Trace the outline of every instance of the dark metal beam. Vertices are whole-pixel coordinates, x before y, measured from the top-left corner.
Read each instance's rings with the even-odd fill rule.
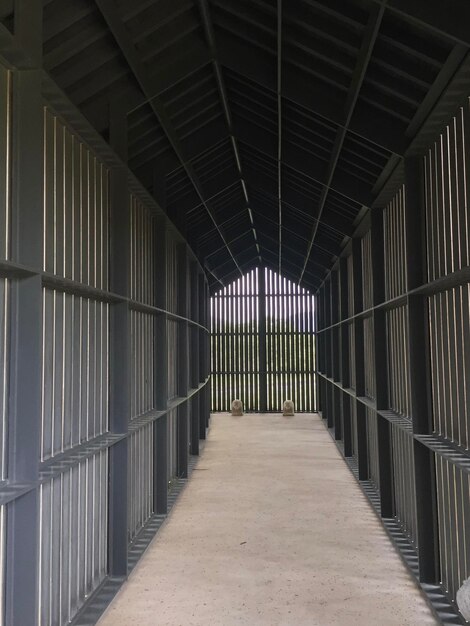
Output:
[[[446,0],[446,2],[431,2],[427,0],[388,0],[387,10],[397,15],[404,20],[419,27],[423,27],[441,37],[449,38],[458,43],[470,46],[470,33],[468,27],[470,20],[470,4],[465,0]],[[372,0],[378,4],[381,4],[380,0]]]
[[[380,4],[371,11],[359,54],[348,94],[346,100],[344,126],[338,130],[330,160],[328,171],[327,183],[323,190],[318,210],[318,219],[321,219],[330,186],[333,179],[349,125],[354,111],[369,63],[383,17],[385,9],[385,4],[387,0],[383,0]],[[301,284],[304,272],[308,262],[318,227],[316,222],[314,226],[312,235],[304,266],[298,282]]]
[[[413,118],[410,122],[407,129],[407,136],[414,137],[430,114],[442,92],[445,88],[461,64],[468,52],[468,45],[457,44],[451,52],[434,82],[426,94],[417,111]]]
[[[349,200],[360,205],[370,206],[373,199],[370,188],[362,183],[356,178],[352,176],[343,175],[344,187],[322,175],[325,168],[321,163],[321,172],[318,171],[320,165],[316,156],[308,152],[297,149],[292,145],[285,147],[283,157],[283,165],[300,174],[318,186],[325,186]],[[254,124],[245,122],[236,124],[237,134],[240,142],[256,153],[261,154],[271,160],[275,169],[276,158],[275,153],[272,149],[272,143],[264,130]]]
[[[336,258],[338,255],[339,250],[334,252],[323,247],[316,243],[313,245],[326,254]],[[284,231],[293,235],[302,240],[306,244],[308,243],[308,239],[307,239],[298,233],[288,228],[284,225],[283,227]],[[277,225],[277,221],[276,221],[264,214],[262,216],[263,220],[270,222],[275,225]]]
[[[282,0],[277,0],[277,109],[278,131],[277,169],[278,179],[278,198],[279,232],[279,274],[282,270]]]
[[[205,264],[204,265],[204,266],[207,271],[215,280],[215,281],[223,287],[224,285],[224,283],[221,278],[218,277],[210,267]]]
[[[129,37],[125,26],[117,15],[116,10],[111,0],[94,0],[114,37],[117,44],[147,99],[151,98],[151,87],[148,80],[146,71],[140,59],[136,49]],[[225,238],[217,224],[213,212],[205,200],[200,182],[192,164],[187,159],[173,124],[162,102],[158,96],[154,96],[149,103],[175,152],[183,166],[209,216],[217,229],[220,237],[226,246]],[[227,245],[228,251],[237,270],[243,274],[235,257]]]
[[[341,127],[345,125],[342,110],[343,101],[333,97],[330,91],[320,82],[305,81],[305,75],[298,68],[290,66],[289,72],[285,73],[283,88],[283,97],[296,105],[309,111],[328,123]],[[275,96],[276,90],[275,78],[269,60],[265,59],[261,51],[257,56],[256,63],[252,63],[252,54],[242,40],[237,40],[228,35],[224,39],[224,45],[220,47],[219,53],[222,65],[238,75],[245,78],[266,90]],[[396,122],[390,116],[384,115],[379,109],[374,109],[373,134],[371,130],[371,119],[354,119],[348,130],[370,143],[399,156],[403,155],[408,143],[404,135],[405,126]]]
[[[250,230],[248,230],[243,232],[236,237],[232,239],[228,242],[230,246],[231,245],[244,237],[246,237]],[[223,246],[213,250],[208,254],[204,257],[207,259],[225,249],[225,247]]]
[[[291,255],[303,258],[303,254],[299,251],[292,248],[284,244],[285,249],[290,252]],[[311,261],[311,263],[312,263],[318,267],[326,272],[328,272],[330,268],[330,266],[326,266],[316,261]],[[273,243],[277,243],[277,239],[274,238],[270,236],[266,233],[263,233],[263,238],[267,239],[273,242]]]
[[[322,220],[318,220],[318,218],[315,218],[310,214],[301,209],[297,206],[285,200],[284,199],[283,204],[288,207],[300,214],[303,214],[308,220],[313,222],[318,223],[338,235],[342,237],[349,238],[352,236],[352,230],[349,234],[334,227]],[[276,197],[268,192],[264,188],[258,187],[250,183],[250,187],[256,188],[260,193],[269,198],[275,201]],[[305,241],[309,241],[308,239]]]
[[[222,74],[222,69],[219,61],[215,38],[214,30],[207,0],[199,0],[199,6],[202,18],[206,38],[212,57],[212,62],[225,117],[236,163],[243,192],[246,204],[246,207],[251,225],[256,247],[259,254],[260,254],[256,231],[253,220],[251,205],[243,175],[240,157],[236,138],[233,130],[232,117],[230,109],[225,85]]]

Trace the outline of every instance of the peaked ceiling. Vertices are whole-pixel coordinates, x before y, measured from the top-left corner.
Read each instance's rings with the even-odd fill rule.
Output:
[[[129,166],[186,235],[207,270],[214,290],[260,262],[312,290],[318,287],[353,231],[359,215],[374,202],[459,67],[466,61],[469,41],[470,2],[450,0],[158,0],[44,0],[44,64],[46,70],[106,139],[108,135],[110,106],[128,113]],[[0,17],[8,23],[8,6]]]

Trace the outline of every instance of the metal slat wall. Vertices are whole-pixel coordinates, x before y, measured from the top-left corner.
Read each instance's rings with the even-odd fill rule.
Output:
[[[376,396],[375,381],[374,337],[373,318],[372,313],[363,320],[364,354],[364,392],[367,397],[374,400]],[[370,229],[361,240],[362,283],[363,307],[364,312],[370,310],[373,306],[372,254],[371,247],[371,233]],[[354,347],[349,353],[354,354]]]
[[[229,411],[233,400],[237,398],[242,400],[246,410],[260,411],[259,397],[260,371],[259,350],[259,290],[260,268],[255,268],[230,285],[222,289],[211,297],[210,303],[211,323],[211,373],[212,379],[211,392],[212,396],[211,403],[212,411]]]
[[[179,340],[179,325],[177,321],[168,318],[166,323],[167,327],[167,342],[168,350],[167,354],[168,388],[168,396],[170,401],[178,398],[179,392],[178,380],[179,362],[178,346]],[[175,238],[169,233],[166,246],[167,258],[166,264],[167,270],[167,309],[177,314],[178,306],[177,296],[178,292],[178,257],[177,242]],[[168,413],[168,426],[169,430],[168,447],[168,475],[169,479],[176,477],[178,472],[178,418],[177,411],[173,410]]]
[[[414,481],[409,479],[413,476],[414,469],[413,440],[411,426],[404,423],[396,422],[392,427],[391,431],[392,435],[392,457],[394,500],[395,507],[394,510],[394,516],[402,530],[416,549],[418,546],[416,511],[416,494]]]
[[[379,461],[378,434],[377,419],[373,410],[369,408],[366,408],[367,432],[367,441],[368,461],[370,480],[377,492],[380,492],[380,474]]]
[[[177,419],[177,410],[173,410],[168,413],[169,432],[168,437],[168,475],[169,479],[174,478],[177,474],[177,452],[178,442]]]
[[[408,336],[407,307],[403,306],[386,312],[387,343],[387,361],[389,376],[389,408],[396,413],[404,416],[410,419],[411,414],[410,401],[410,375],[407,356]]]
[[[155,344],[155,317],[153,313],[139,310],[140,305],[156,306],[155,293],[156,286],[155,267],[155,215],[132,194],[129,199],[130,207],[129,240],[130,256],[130,294],[132,301],[130,308],[131,340],[131,422],[129,426],[128,449],[128,539],[131,544],[154,512],[153,492],[156,469],[154,465],[154,452],[155,426],[154,422],[140,425],[135,421],[149,414],[156,409],[154,354],[158,348]]]
[[[266,299],[266,347],[267,369],[267,411],[280,411],[285,400],[293,400],[296,411],[311,412],[315,406],[314,389],[314,310],[313,296],[304,289],[269,269],[265,269]]]
[[[442,586],[451,598],[455,599],[458,588],[470,575],[470,497],[468,468],[470,464],[469,444],[470,415],[470,286],[468,281],[430,295],[427,302],[430,345],[432,401],[432,431],[442,441],[450,443],[463,457],[460,465],[449,458],[435,453],[439,538],[439,560]],[[426,258],[426,274],[429,282],[463,271],[470,265],[470,252],[469,217],[467,202],[470,182],[468,178],[470,115],[470,104],[467,99],[424,157],[425,203],[427,253]]]
[[[403,181],[387,205],[370,210],[359,225],[352,241],[317,292],[319,317],[317,365],[322,417],[401,552],[444,622],[463,623],[456,607],[456,592],[470,573],[470,497],[468,480],[470,416],[468,400],[470,393],[470,322],[468,180],[467,176],[470,144],[470,102],[466,100],[426,152],[405,158]],[[332,297],[332,285],[339,271],[339,300]]]
[[[417,547],[416,512],[416,496],[414,484],[408,477],[413,476],[414,457],[411,421],[410,378],[408,355],[408,313],[406,305],[388,309],[385,314],[387,343],[388,409],[395,415],[404,416],[405,421],[397,419],[391,424],[392,445],[393,487],[395,508],[394,517],[414,547]],[[406,263],[406,221],[405,189],[403,185],[383,211],[385,252],[385,299],[391,301],[407,293],[408,281]]]
[[[439,556],[441,575],[441,584],[451,598],[455,598],[457,591],[464,580],[469,577],[470,549],[470,474],[443,457],[436,455],[437,490],[439,537]]]
[[[211,299],[211,339],[212,407],[213,411],[229,411],[233,400],[240,397],[247,411],[280,411],[286,398],[293,400],[297,411],[313,411],[316,403],[314,381],[314,301],[312,295],[270,269],[256,268],[214,294]],[[262,311],[266,312],[265,319],[261,320]],[[261,361],[264,353],[266,361]]]
[[[128,457],[129,461],[128,474],[128,539],[130,544],[136,537],[154,512],[153,492],[154,486],[154,451],[153,447],[154,437],[154,424],[151,423],[131,432],[128,439]]]
[[[192,430],[191,454],[199,451],[194,439],[204,438],[210,414],[209,377],[208,283],[203,271],[185,241],[160,208],[111,149],[41,71],[16,69],[12,73],[0,64],[0,259],[2,263],[0,294],[0,624],[79,625],[100,613],[123,581],[167,511],[169,478],[187,477],[189,418]],[[183,385],[180,361],[170,360],[184,353],[189,354],[184,376],[191,376],[191,387]],[[190,275],[172,251],[177,245],[194,267]],[[200,301],[189,310],[189,292],[196,284]],[[125,114],[114,127],[126,138]],[[183,271],[187,294],[177,291]],[[15,568],[5,568],[5,555],[15,563]],[[173,328],[169,342],[165,331],[167,323]],[[188,340],[188,327],[197,341]]]
[[[168,347],[168,394],[170,399],[175,399],[178,395],[178,352],[177,348],[178,344],[178,322],[168,318],[167,323]],[[167,304],[168,310],[177,313],[178,272],[177,244],[174,238],[169,235],[166,248],[167,256],[166,262],[167,272]]]
[[[53,626],[70,622],[87,597],[97,589],[107,575],[108,543],[108,451],[104,450],[85,459],[63,473],[40,486],[40,549],[39,560],[40,566],[39,589],[39,623]]]
[[[43,381],[41,461],[52,463],[56,457],[88,441],[92,441],[109,430],[109,303],[52,288],[43,287]],[[105,578],[107,571],[107,506],[108,494],[107,467],[108,449],[82,461],[77,473],[72,468],[41,485],[40,508],[40,545],[48,548],[40,551],[39,570],[40,625],[66,624],[73,617],[72,606],[80,606]],[[44,272],[104,291],[108,289],[109,211],[108,184],[108,170],[96,157],[48,107],[44,109]],[[79,501],[80,505],[80,524],[72,524],[72,507]],[[69,553],[75,543],[83,546],[75,561],[68,562]],[[81,579],[76,597],[70,591],[76,584],[76,578]]]

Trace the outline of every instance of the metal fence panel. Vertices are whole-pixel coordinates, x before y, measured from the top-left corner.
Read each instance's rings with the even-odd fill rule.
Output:
[[[312,294],[268,268],[256,268],[214,294],[211,300],[211,331],[212,407],[213,411],[229,411],[232,401],[239,397],[247,410],[257,411],[262,409],[262,396],[266,398],[265,411],[281,411],[284,400],[292,399],[297,411],[313,411],[316,403],[314,382],[315,358],[314,329],[314,300]]]
[[[130,434],[128,441],[128,538],[130,543],[139,533],[154,511],[153,494],[155,474],[154,461],[154,424],[151,423]]]
[[[41,460],[45,460],[107,432],[109,424],[109,405],[108,390],[109,368],[109,304],[46,288],[43,291],[43,392]]]
[[[395,412],[408,418],[411,416],[410,403],[410,374],[407,355],[408,341],[407,308],[406,306],[386,311],[387,345],[388,382],[389,398],[389,408]]]
[[[49,481],[41,484],[40,491],[39,620],[40,626],[55,626],[69,622],[86,599],[101,583],[107,574],[108,534],[108,453],[106,449],[91,456]]]

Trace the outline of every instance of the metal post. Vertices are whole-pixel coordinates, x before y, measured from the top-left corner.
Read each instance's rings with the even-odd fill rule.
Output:
[[[188,470],[189,438],[189,423],[190,403],[186,401],[178,406],[177,412],[178,418],[178,427],[177,470],[179,478],[186,478]],[[178,396],[183,397],[187,397],[189,386],[189,354],[188,325],[188,321],[180,321],[178,325]],[[178,314],[184,318],[188,317],[189,306],[188,289],[188,270],[187,247],[185,243],[179,243],[178,246]]]
[[[377,426],[379,474],[380,489],[381,515],[384,519],[392,517],[394,512],[393,475],[391,447],[391,426],[389,421],[376,412]],[[376,385],[376,411],[388,409],[388,386],[386,360],[387,348],[385,311],[381,309],[374,309],[373,317],[374,331],[374,366]],[[372,209],[371,214],[371,248],[373,301],[374,307],[382,303],[385,298],[384,236],[383,227],[383,211],[379,209]]]
[[[200,327],[199,331],[199,379],[200,383],[205,382],[207,376],[206,367],[207,333]],[[205,315],[206,309],[206,288],[204,275],[200,272],[198,279],[198,301],[199,311],[198,316],[199,324],[205,327],[206,323]],[[197,396],[199,404],[199,439],[206,439],[206,412],[208,409],[206,406],[206,389],[202,388]]]
[[[154,509],[157,514],[167,514],[168,482],[168,415],[166,413],[155,421],[154,434],[155,469],[154,488]],[[167,321],[166,316],[162,314],[156,318],[156,345],[154,357],[155,387],[155,399],[157,411],[167,411],[168,397],[168,358]],[[167,219],[162,216],[155,220],[155,280],[156,306],[163,310],[167,310]]]
[[[110,342],[110,431],[116,433],[127,433],[130,414],[130,313],[127,302],[111,305]],[[127,576],[128,566],[128,501],[127,484],[128,462],[128,442],[126,438],[110,448],[110,454],[109,547],[109,571],[112,576]],[[110,171],[110,226],[111,230],[110,275],[111,291],[127,297],[129,293],[130,247],[129,237],[130,217],[130,197],[127,182],[127,168],[124,166]],[[124,111],[112,106],[110,110],[110,141],[111,145],[123,161],[127,163],[127,117]]]
[[[42,232],[43,203],[43,111],[42,92],[42,6],[39,2],[33,7],[26,7],[26,2],[14,2],[15,24],[15,39],[30,57],[31,63],[13,74],[13,100],[12,219],[12,239],[11,252],[12,260],[28,266],[36,273],[42,270],[42,239],[38,234]],[[40,457],[40,428],[42,343],[42,277],[36,276],[11,282],[11,349],[10,353],[8,471],[10,483],[36,483]],[[39,511],[39,490],[34,488],[7,506],[6,537],[8,572],[5,591],[5,624],[37,624],[37,611]]]
[[[340,345],[340,380],[344,389],[351,387],[350,386],[349,336],[348,329],[348,325],[345,321],[348,317],[348,286],[347,263],[346,258],[342,257],[339,259],[340,317],[341,322],[339,343]],[[351,401],[349,394],[343,391],[341,400],[342,422],[344,453],[345,457],[350,457],[352,453],[351,409],[350,405]]]
[[[336,440],[341,440],[343,432],[342,424],[341,401],[341,395],[342,393],[340,389],[336,387],[333,387],[334,400],[333,411],[334,432]]]
[[[201,326],[206,326],[205,312],[206,310],[206,290],[204,273],[200,272],[198,276],[198,321]],[[204,382],[207,376],[206,367],[206,356],[205,352],[206,350],[206,337],[207,333],[201,328],[199,330],[199,382]]]
[[[331,295],[332,317],[332,324],[338,324],[340,317],[339,286],[339,270],[333,270],[331,274]],[[339,341],[340,338],[339,327],[335,327],[332,331],[332,376],[335,381],[339,381],[341,376],[340,346]]]
[[[260,398],[259,400],[260,412],[263,413],[267,411],[267,364],[266,341],[266,295],[265,272],[264,268],[260,267],[259,270],[259,328],[259,380]]]
[[[357,416],[357,436],[358,448],[357,452],[358,462],[358,474],[359,480],[367,480],[369,477],[367,444],[367,425],[366,406],[361,402],[357,402],[356,406]]]
[[[414,461],[419,557],[419,575],[422,582],[439,582],[439,569],[436,488],[434,453],[418,440],[414,438]],[[432,434],[431,412],[429,339],[425,329],[428,327],[427,316],[427,302],[425,296],[413,296],[408,296],[408,354],[411,383],[411,412],[414,434]],[[405,210],[408,289],[410,290],[421,285],[424,281],[425,265],[424,227],[425,223],[424,194],[424,179],[421,158],[405,158],[405,183],[406,195]]]
[[[349,394],[343,392],[342,397],[342,405],[343,431],[344,457],[352,457],[352,434],[351,411],[351,400]]]
[[[210,323],[209,306],[210,295],[207,281],[204,281],[204,292],[205,296],[204,307],[204,325],[207,329]],[[205,359],[204,371],[207,378],[210,374],[210,335],[205,332],[205,341],[204,339],[205,347],[204,349]],[[205,427],[208,427],[210,419],[210,409],[211,405],[210,400],[210,382],[208,382],[205,387],[205,406],[204,410],[205,418]]]
[[[366,409],[364,404],[358,400],[354,400],[356,404],[357,428],[357,442],[358,448],[357,452],[359,476],[359,480],[367,480],[368,476],[367,423]],[[365,394],[364,343],[364,327],[362,319],[354,319],[355,351],[356,396],[362,398]],[[361,312],[363,303],[362,260],[362,248],[360,239],[352,239],[353,268],[354,300],[354,313],[357,314]]]
[[[325,372],[330,379],[333,375],[332,352],[332,333],[331,329],[326,331],[325,362]],[[326,322],[326,326],[331,327],[331,279],[329,276],[325,283],[325,302]]]
[[[190,370],[191,388],[198,389],[200,377],[199,370],[199,354],[200,350],[199,339],[199,328],[191,324],[190,331],[190,351],[191,365]],[[199,439],[200,429],[199,425],[200,419],[198,393],[191,398],[191,426],[190,449],[192,455],[199,455]],[[192,320],[199,321],[199,301],[198,303],[199,291],[198,268],[196,261],[190,262],[190,284],[191,304],[190,308],[191,314],[190,316]]]
[[[331,347],[332,369],[332,377],[334,381],[339,381],[341,377],[340,339],[340,327],[337,326],[331,329]],[[339,272],[337,268],[331,272],[331,324],[338,324],[340,316],[339,281]],[[340,441],[342,437],[341,402],[341,393],[340,389],[334,386],[332,391],[333,393],[332,417],[335,439]]]

